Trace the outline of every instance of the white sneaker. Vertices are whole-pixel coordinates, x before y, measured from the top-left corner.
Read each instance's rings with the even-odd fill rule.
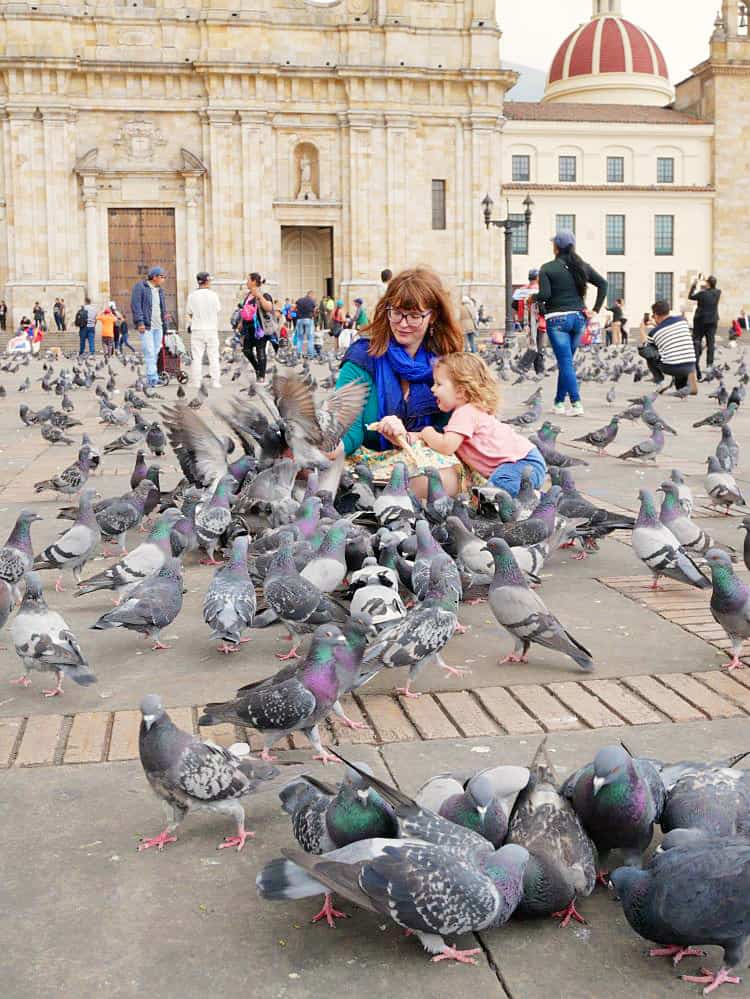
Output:
[[[581,402],[578,401],[571,404],[570,416],[574,417],[583,416],[584,414],[584,409]]]
[[[567,415],[565,406],[564,402],[554,403],[552,411],[555,415],[561,415],[563,416]]]

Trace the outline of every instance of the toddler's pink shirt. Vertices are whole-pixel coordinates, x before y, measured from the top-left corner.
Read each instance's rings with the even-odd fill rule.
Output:
[[[472,404],[464,404],[454,410],[444,431],[459,434],[465,438],[456,453],[463,462],[487,478],[491,475],[500,464],[518,461],[527,456],[533,445],[524,437],[509,426],[501,422],[495,417],[481,410]]]

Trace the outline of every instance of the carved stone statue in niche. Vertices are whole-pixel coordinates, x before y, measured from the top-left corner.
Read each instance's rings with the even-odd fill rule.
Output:
[[[296,196],[297,200],[318,200],[319,195],[318,158],[317,150],[311,143],[301,143],[294,152],[297,165],[297,191]]]

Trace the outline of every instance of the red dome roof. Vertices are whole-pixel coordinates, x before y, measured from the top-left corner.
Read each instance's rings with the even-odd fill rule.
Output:
[[[667,66],[661,50],[647,33],[623,17],[609,15],[594,18],[571,33],[560,46],[552,62],[548,82],[552,83],[578,76],[608,73],[640,73],[658,76],[668,80]]]

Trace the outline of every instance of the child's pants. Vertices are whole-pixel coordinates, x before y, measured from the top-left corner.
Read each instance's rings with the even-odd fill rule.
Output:
[[[531,482],[535,489],[540,488],[547,474],[547,467],[543,457],[536,447],[532,447],[527,455],[515,462],[507,462],[499,465],[488,479],[490,485],[503,488],[513,497],[517,497],[521,485],[523,468],[527,466],[531,469]]]

